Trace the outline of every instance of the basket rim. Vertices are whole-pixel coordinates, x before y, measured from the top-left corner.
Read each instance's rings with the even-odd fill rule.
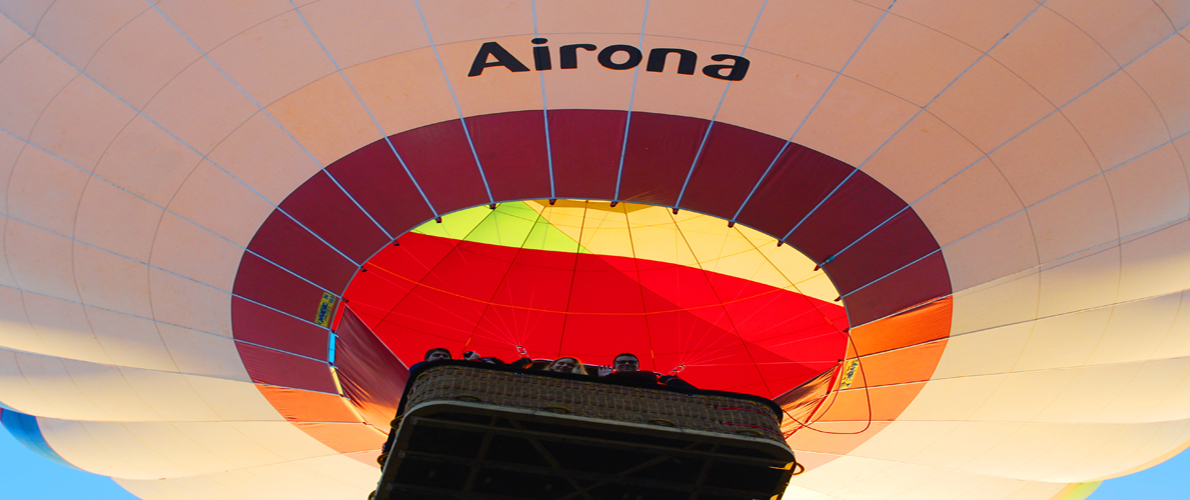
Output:
[[[432,370],[447,367],[457,367],[480,371],[500,372],[566,380],[635,389],[643,388],[690,396],[705,396],[724,397],[758,403],[771,410],[779,427],[783,422],[784,412],[780,405],[766,398],[749,394],[702,389],[680,389],[662,385],[645,385],[626,382],[607,381],[585,375],[516,368],[505,365],[498,365],[462,360],[439,360],[422,363],[410,371],[409,378],[404,388],[398,409],[398,414],[405,414],[408,397],[418,377]]]

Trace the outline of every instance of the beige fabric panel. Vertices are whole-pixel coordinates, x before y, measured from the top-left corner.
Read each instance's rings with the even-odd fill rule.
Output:
[[[172,285],[154,295],[154,318],[71,302],[0,287],[0,297],[4,298],[2,309],[5,318],[0,331],[0,348],[84,362],[160,371],[189,373],[249,381],[247,374],[238,360],[238,353],[230,336],[229,294],[161,272],[156,283]],[[213,320],[208,316],[223,312],[222,321]],[[203,301],[187,306],[186,300]],[[197,324],[198,328],[188,327],[187,323]]]
[[[1168,359],[1107,364],[1078,368],[1051,368],[1017,372],[937,378],[928,383],[899,420],[917,420],[1072,423],[1104,423],[1158,422],[1190,418],[1186,405],[1190,389],[1190,358],[1181,357]]]
[[[39,423],[48,443],[67,461],[83,469],[104,475],[127,479],[150,479],[197,476],[227,471],[280,464],[296,460],[330,456],[338,456],[338,452],[317,441],[286,421],[266,422],[82,422],[39,418]]]
[[[844,0],[797,0],[763,3],[659,0],[602,2],[320,0],[301,3],[301,18],[288,1],[168,1],[164,3],[47,1],[0,1],[0,158],[4,260],[0,276],[0,400],[21,411],[48,417],[47,438],[64,457],[90,469],[127,478],[190,477],[121,483],[145,498],[357,498],[370,489],[376,470],[347,457],[317,457],[326,450],[282,419],[250,382],[231,339],[230,294],[243,248],[279,202],[323,166],[386,135],[467,115],[548,108],[624,109],[710,118],[792,140],[857,166],[912,204],[942,246],[954,288],[953,335],[933,379],[900,418],[855,452],[798,478],[787,499],[1050,498],[1070,482],[1105,476],[1146,463],[1189,440],[1190,315],[1183,306],[1190,283],[1190,183],[1186,163],[1190,126],[1190,41],[1173,33],[1190,21],[1185,2],[1103,1],[900,1],[885,15],[882,4]],[[497,41],[528,63],[534,33],[554,48],[571,42],[689,48],[706,58],[746,50],[754,65],[743,82],[600,68],[591,53],[579,53],[581,70],[515,73],[489,68],[480,79],[465,76],[481,41]],[[240,433],[266,443],[239,442]]]
[[[819,473],[794,477],[784,498],[790,500],[873,500],[878,499],[917,500],[1048,500],[1068,485],[1064,483],[1033,482],[960,472],[939,468],[852,456],[845,456],[834,460],[818,469]]]
[[[847,457],[864,457],[891,463],[914,464],[932,469],[956,471],[990,477],[1029,481],[1072,483],[1092,481],[1118,471],[1136,467],[1151,459],[1177,449],[1190,438],[1190,424],[1187,420],[1136,424],[1057,424],[1004,421],[992,422],[951,422],[917,421],[903,419],[891,424],[883,431],[850,453]]]
[[[116,479],[117,483],[139,497],[148,500],[194,500],[214,498],[229,500],[346,500],[363,498],[374,489],[377,478],[376,469],[346,457],[334,456],[307,459],[277,464],[182,478],[147,480]]]
[[[101,421],[129,421],[162,420],[170,421],[219,420],[277,421],[283,419],[263,397],[240,367],[235,367],[238,372],[209,375],[176,373],[70,360],[4,349],[0,349],[0,383],[5,395],[5,404],[24,413],[59,419]]]

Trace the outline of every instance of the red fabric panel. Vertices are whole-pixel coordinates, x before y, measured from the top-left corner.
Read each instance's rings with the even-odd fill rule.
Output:
[[[753,187],[787,141],[733,125],[717,122],[713,126],[698,162],[691,177],[682,201],[682,207],[705,213],[723,214],[729,219],[741,205]]]
[[[845,294],[872,281],[888,274],[940,248],[913,210],[906,210],[837,256],[837,258],[824,266],[832,271],[831,277],[840,293]],[[950,293],[949,286],[945,292]]]
[[[950,284],[945,262],[941,252],[937,252],[893,274],[851,294],[845,299],[851,324],[859,325],[872,321],[950,293]]]
[[[424,276],[456,246],[458,242],[414,233],[409,233],[399,239],[402,244],[384,249],[370,260],[364,268],[366,272],[358,273],[351,283],[351,306],[357,314],[382,317],[387,315]]]
[[[380,428],[387,428],[395,415],[409,374],[407,367],[388,349],[350,308],[346,308],[338,328],[334,361],[344,395],[356,406],[367,422]]]
[[[625,152],[620,194],[621,200],[666,206],[673,206],[696,156],[709,122],[702,119],[639,112],[632,114],[627,145]]]
[[[440,215],[441,214],[490,202],[471,148],[461,124],[457,119],[418,128],[391,136],[392,141],[405,163]]]
[[[763,180],[750,201],[741,212],[737,222],[781,238],[854,169],[838,160],[794,143],[780,157],[767,177]],[[820,261],[830,256],[817,253],[812,249],[799,248],[811,258]],[[731,213],[717,216],[731,217]]]
[[[245,253],[241,261],[233,289],[234,294],[259,302],[300,317],[315,321],[320,303],[324,292],[320,289],[281,269],[249,253]],[[238,331],[238,324],[233,324],[233,332]]]
[[[622,111],[596,110],[550,110],[549,115],[550,137],[554,170],[556,194],[561,198],[602,199],[610,200],[614,197],[625,128],[626,113]]]
[[[333,246],[357,262],[364,262],[378,249],[390,241],[382,231],[353,203],[325,172],[319,172],[302,185],[303,197],[311,197],[320,200],[317,205],[289,198],[279,206],[308,228],[316,233]]]
[[[467,127],[495,199],[500,200],[511,200],[535,198],[550,192],[549,173],[549,158],[546,147],[544,117],[542,111],[522,111],[471,117],[466,119]]]
[[[394,237],[427,220],[433,219],[432,213],[386,142],[381,140],[362,148],[333,163],[327,169],[345,189],[352,193],[353,198]],[[306,193],[303,186],[298,188],[286,201],[293,199],[296,203],[318,205],[312,202],[314,197]]]
[[[320,359],[326,359],[328,344],[328,331],[318,325],[300,320],[234,296],[232,302],[232,320],[235,327],[234,331],[236,340],[257,344],[300,355]]]
[[[520,249],[462,241],[444,257],[421,258],[416,249],[442,250],[427,243],[441,238],[410,234],[413,244],[387,249],[375,258],[393,269],[409,269],[424,277],[416,288],[406,280],[375,270],[357,279],[367,281],[348,290],[346,297],[377,303],[396,303],[388,312],[376,307],[360,316],[400,358],[416,362],[427,348],[447,347],[456,354],[465,349],[478,349],[484,354],[513,359],[513,345],[524,344],[534,356],[577,356],[589,363],[606,364],[620,351],[636,352],[642,359],[643,368],[667,371],[682,363],[687,366],[683,376],[697,385],[726,389],[746,389],[764,395],[793,386],[834,363],[843,353],[845,338],[838,332],[847,326],[842,307],[754,282],[679,265],[620,257]],[[432,266],[430,274],[413,264],[398,265],[400,259]],[[395,301],[386,296],[385,283],[392,284]]]
[[[344,289],[355,270],[356,266],[279,211],[274,211],[262,225],[248,247],[262,257],[311,281],[335,293]]]
[[[814,258],[819,262],[833,255],[907,205],[899,197],[862,172],[857,172],[807,218],[803,224],[789,237],[788,242],[809,255],[824,255],[824,258]]]
[[[245,366],[254,383],[335,394],[337,391],[329,370],[329,366],[323,361],[314,360],[240,342],[236,342],[236,347]]]

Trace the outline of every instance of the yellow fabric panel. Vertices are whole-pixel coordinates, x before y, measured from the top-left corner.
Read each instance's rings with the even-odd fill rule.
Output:
[[[753,229],[739,225],[729,228],[724,220],[684,210],[675,215],[670,208],[620,202],[615,208],[602,201],[559,200],[554,206],[539,200],[525,202],[537,210],[543,218],[594,254],[638,258],[687,266],[754,281],[778,288],[794,291],[825,301],[833,301],[840,295],[821,270],[814,270],[815,263],[787,244],[778,248],[776,239]]]

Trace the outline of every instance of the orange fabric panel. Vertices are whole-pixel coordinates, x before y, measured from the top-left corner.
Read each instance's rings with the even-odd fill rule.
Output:
[[[380,465],[376,462],[380,452],[379,448],[374,450],[342,454],[344,456],[380,470]]]
[[[361,423],[333,423],[295,422],[294,425],[319,441],[340,453],[351,453],[378,450],[388,436],[368,425]]]
[[[867,422],[848,422],[840,423],[820,422],[812,426],[813,429],[803,429],[790,437],[787,442],[794,451],[803,450],[813,450],[819,453],[841,455],[845,455],[887,427],[892,422],[872,422],[870,427],[863,431]],[[807,468],[816,464],[807,463]],[[827,460],[815,465],[820,465],[829,461]]]
[[[920,391],[924,386],[924,382],[878,387],[842,390],[831,400],[827,401],[820,413],[820,421],[830,422],[835,421],[854,421],[859,423],[856,427],[862,427],[869,421],[894,421]]]
[[[883,352],[860,358],[859,372],[854,378],[851,385],[852,389],[863,386],[876,387],[909,382],[920,382],[930,379],[947,344],[947,339],[936,341],[896,350]]]
[[[288,420],[292,422],[344,422],[357,423],[360,419],[347,406],[343,399],[338,395],[257,384],[257,388],[274,407]]]
[[[871,354],[939,339],[949,336],[953,309],[953,298],[945,297],[902,313],[859,326],[851,328],[851,346],[848,353],[848,357]]]

